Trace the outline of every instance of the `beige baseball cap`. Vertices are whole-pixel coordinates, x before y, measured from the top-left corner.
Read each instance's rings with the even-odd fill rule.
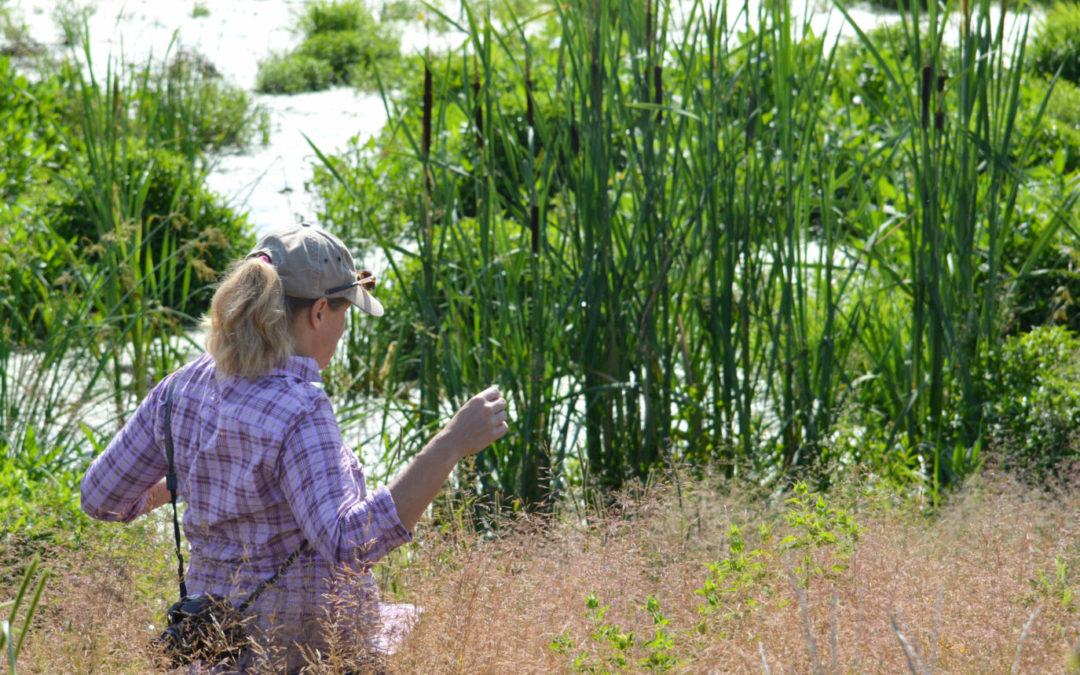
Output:
[[[339,238],[318,226],[305,223],[271,231],[261,237],[247,258],[264,256],[274,266],[281,280],[284,293],[288,296],[307,299],[317,299],[323,297],[342,297],[369,314],[378,317],[384,315],[384,307],[365,289],[366,281],[360,279],[351,254]]]

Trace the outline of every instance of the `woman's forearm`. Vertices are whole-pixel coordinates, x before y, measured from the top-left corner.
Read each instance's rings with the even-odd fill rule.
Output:
[[[433,501],[455,465],[457,460],[452,449],[448,444],[444,435],[440,433],[426,445],[407,467],[393,480],[389,487],[399,519],[404,527],[411,532],[428,506]]]
[[[452,420],[431,440],[389,487],[400,520],[407,530],[412,530],[459,460],[480,451],[507,433],[507,403],[496,387],[491,387],[472,398],[457,412]]]
[[[166,481],[163,477],[159,482],[152,486],[146,493],[145,502],[139,514],[141,516],[171,501],[171,496],[169,491],[166,486]]]

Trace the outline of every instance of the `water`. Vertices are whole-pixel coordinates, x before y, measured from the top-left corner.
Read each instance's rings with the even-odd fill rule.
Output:
[[[149,57],[162,58],[170,48],[194,51],[206,57],[230,84],[254,92],[259,61],[297,46],[301,37],[291,32],[305,4],[304,0],[248,0],[244,2],[163,2],[159,0],[100,0],[89,3],[49,0],[26,0],[9,5],[16,23],[25,25],[30,37],[50,51],[60,53],[66,49],[57,19],[62,14],[78,16],[81,8],[90,8],[87,22],[91,43],[91,58],[96,68],[104,70],[110,59],[142,65]],[[220,156],[208,178],[208,185],[239,212],[247,212],[256,233],[284,224],[317,220],[316,198],[306,187],[317,159],[303,135],[328,155],[343,150],[353,136],[362,141],[379,131],[387,120],[383,104],[378,94],[365,94],[346,86],[293,96],[253,94],[255,103],[270,113],[270,137],[268,146],[253,145],[247,153]],[[455,43],[454,34],[432,34],[420,24],[407,27],[402,34],[403,54],[424,48],[431,42],[435,47]],[[195,6],[206,7],[207,16],[193,16]]]

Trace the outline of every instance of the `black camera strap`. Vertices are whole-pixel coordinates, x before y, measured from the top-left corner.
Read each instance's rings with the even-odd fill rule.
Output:
[[[178,480],[175,472],[174,461],[174,449],[171,431],[171,409],[172,399],[175,382],[175,377],[168,387],[164,413],[166,454],[168,463],[168,470],[166,474],[166,486],[170,493],[170,499],[172,506],[173,529],[178,563],[178,573],[180,597],[181,601],[188,596],[184,571],[184,559],[181,551],[180,538],[180,529],[177,512],[177,500]],[[293,563],[299,555],[306,547],[308,543],[305,539],[296,550],[283,562],[272,576],[262,581],[238,607],[239,612],[244,612],[259,596],[264,590],[275,582]]]

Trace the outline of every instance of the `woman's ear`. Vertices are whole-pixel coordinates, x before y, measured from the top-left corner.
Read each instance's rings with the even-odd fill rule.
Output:
[[[318,327],[318,324],[324,319],[324,312],[328,311],[329,307],[329,303],[327,297],[322,297],[315,301],[311,307],[310,318],[313,327]]]

